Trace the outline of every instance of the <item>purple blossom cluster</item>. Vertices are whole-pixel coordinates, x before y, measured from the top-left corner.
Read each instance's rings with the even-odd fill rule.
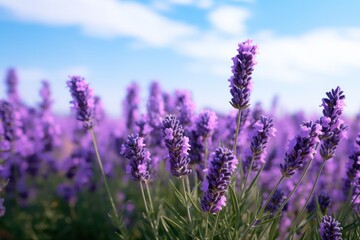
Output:
[[[150,179],[150,169],[151,165],[150,152],[145,149],[144,139],[138,135],[129,135],[127,141],[122,145],[121,154],[129,160],[129,165],[128,172],[131,173],[132,178],[137,181],[148,182]]]
[[[288,150],[285,155],[284,163],[280,165],[282,175],[286,177],[290,177],[295,174],[295,171],[302,168],[307,162],[313,159],[316,152],[316,145],[320,142],[319,138],[319,134],[321,134],[321,127],[319,124],[311,122],[303,122],[300,126],[299,134],[289,143]]]
[[[244,166],[246,171],[250,170],[251,171],[255,171],[259,169],[265,162],[266,148],[270,137],[275,136],[276,130],[274,127],[273,119],[270,119],[262,115],[260,119],[253,125],[253,129],[250,133],[250,138],[251,140],[250,147],[245,154],[245,162]],[[251,169],[249,168],[252,163]]]
[[[86,83],[85,79],[79,76],[72,76],[68,82],[67,80],[67,85],[70,91],[70,93],[73,99],[70,103],[72,104],[72,108],[76,111],[76,118],[83,123],[84,128],[89,129],[93,127],[95,123],[94,116],[94,96],[92,88]]]
[[[226,198],[225,194],[229,185],[231,181],[231,178],[237,166],[238,161],[230,150],[225,148],[217,148],[210,156],[208,160],[208,164],[207,175],[202,185],[203,195],[201,199],[201,206],[202,210],[206,212],[210,212],[214,214],[219,212],[226,204]]]
[[[331,216],[330,216],[324,215],[326,216],[323,216],[320,226],[319,232],[320,234],[321,240],[342,240],[342,235],[341,230],[342,232],[342,227],[340,227],[340,223],[335,219]]]
[[[189,174],[193,171],[187,167],[190,161],[189,154],[190,147],[189,142],[189,137],[184,136],[184,132],[183,128],[180,124],[179,119],[178,121],[174,115],[167,115],[162,121],[163,138],[166,146],[168,150],[168,158],[171,172],[173,176],[178,177],[184,176]]]
[[[320,119],[319,123],[321,124],[322,128],[322,134],[319,136],[322,141],[320,149],[320,154],[323,159],[329,159],[333,157],[336,149],[338,145],[341,138],[346,137],[345,131],[347,127],[340,118],[342,112],[345,105],[344,100],[345,100],[345,96],[339,86],[335,89],[330,90],[332,91],[326,93],[328,98],[323,98],[322,103],[323,111],[323,115]]]
[[[257,46],[252,44],[252,40],[248,40],[244,42],[238,44],[238,54],[232,59],[233,61],[232,71],[233,75],[229,80],[230,84],[230,92],[232,96],[230,103],[233,107],[237,109],[242,110],[250,106],[250,95],[253,85],[251,76],[254,69],[255,61],[255,57],[257,53]]]

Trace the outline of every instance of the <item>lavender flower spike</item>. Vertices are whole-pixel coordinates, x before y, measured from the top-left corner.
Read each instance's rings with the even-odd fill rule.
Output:
[[[250,170],[255,171],[257,170],[265,163],[266,147],[270,137],[275,136],[276,130],[274,127],[273,119],[269,119],[265,116],[261,116],[260,120],[257,121],[253,126],[253,130],[251,134],[251,144],[249,149],[245,156],[245,166],[248,170],[250,167],[252,157],[254,159],[252,167]]]
[[[68,82],[67,80],[67,86],[69,87],[71,95],[73,99],[70,103],[72,103],[72,107],[76,112],[76,118],[83,122],[83,126],[87,129],[91,129],[95,124],[94,117],[94,113],[95,107],[94,100],[93,91],[86,82],[84,78],[79,76],[72,76]]]
[[[15,141],[21,137],[22,133],[21,129],[22,125],[20,118],[20,114],[15,108],[13,104],[5,100],[1,100],[0,103],[0,122],[2,122],[5,141],[6,140],[9,142]]]
[[[198,134],[204,138],[211,138],[217,126],[217,117],[215,113],[215,112],[208,110],[203,110],[197,117],[195,122],[197,131]]]
[[[233,59],[232,57],[233,63],[232,70],[233,76],[229,79],[230,85],[230,92],[232,96],[230,103],[234,108],[241,110],[245,109],[249,106],[250,94],[252,87],[252,76],[253,68],[256,63],[255,60],[255,56],[257,53],[257,46],[252,44],[252,40],[248,40],[239,44],[238,53]]]
[[[323,159],[327,160],[333,157],[336,149],[338,145],[341,138],[346,137],[345,131],[347,128],[347,126],[343,124],[343,120],[340,117],[342,113],[344,105],[345,96],[339,86],[335,90],[333,89],[329,92],[326,93],[328,98],[322,99],[323,113],[323,117],[321,117],[319,122],[322,126],[322,134],[320,137],[322,141],[322,144],[320,148],[320,153]]]
[[[208,160],[209,162],[206,179],[203,183],[202,188],[204,193],[201,199],[201,207],[204,212],[210,212],[214,214],[222,210],[222,209],[226,204],[226,199],[225,194],[229,185],[230,185],[232,175],[236,168],[238,161],[235,157],[231,151],[225,148],[217,148],[210,156]]]
[[[125,157],[130,160],[128,170],[131,174],[133,179],[137,181],[146,182],[150,180],[150,169],[151,163],[149,150],[148,152],[145,147],[144,139],[138,135],[129,135],[127,140],[122,146],[121,150],[121,154]]]
[[[326,216],[323,216],[320,226],[319,232],[321,239],[322,240],[342,240],[342,232],[341,234],[342,227],[340,227],[340,223],[330,216],[324,215]]]
[[[319,134],[321,134],[321,127],[319,124],[310,122],[303,122],[300,126],[300,132],[297,137],[290,142],[288,150],[285,155],[285,163],[280,165],[282,175],[286,177],[290,177],[295,174],[295,170],[302,168],[306,162],[313,159],[316,152],[315,147],[320,141],[319,138]]]
[[[179,177],[190,174],[193,171],[187,167],[190,161],[189,156],[188,158],[190,147],[189,142],[189,138],[184,135],[184,131],[182,127],[179,122],[174,115],[167,115],[162,121],[162,127],[165,144],[168,149],[168,155],[170,166],[170,170],[173,176]]]

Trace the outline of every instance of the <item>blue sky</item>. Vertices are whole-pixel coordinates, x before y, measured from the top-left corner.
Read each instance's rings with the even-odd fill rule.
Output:
[[[207,0],[160,0],[128,1],[106,0],[0,0],[0,74],[4,77],[8,67],[17,67],[20,80],[20,90],[24,100],[31,105],[39,101],[38,92],[42,78],[51,82],[55,100],[54,110],[59,113],[68,113],[70,97],[64,84],[69,75],[83,75],[102,98],[107,111],[114,116],[121,115],[121,103],[125,93],[125,87],[135,80],[142,86],[142,100],[146,100],[148,85],[153,80],[159,80],[165,90],[188,89],[192,91],[197,107],[210,107],[222,111],[230,110],[229,100],[230,96],[227,79],[231,76],[231,59],[236,53],[237,43],[250,38],[260,46],[254,76],[254,88],[251,98],[253,103],[260,101],[268,108],[274,96],[278,94],[281,107],[290,111],[305,110],[309,112],[320,112],[321,98],[325,96],[325,92],[339,85],[343,88],[347,99],[346,114],[356,114],[360,109],[360,19],[357,11],[360,7],[360,1],[304,1],[228,0],[223,1]],[[4,96],[4,85],[0,84],[0,97]]]

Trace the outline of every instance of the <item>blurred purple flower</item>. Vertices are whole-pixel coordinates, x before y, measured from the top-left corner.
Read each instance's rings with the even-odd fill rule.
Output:
[[[212,136],[217,126],[217,118],[216,113],[210,110],[204,110],[199,113],[195,120],[196,130],[199,136],[203,137],[205,139],[210,139]]]
[[[330,196],[326,193],[320,193],[320,194],[314,197],[307,207],[308,212],[310,213],[316,209],[317,204],[319,204],[320,209],[323,214],[325,214],[326,211],[330,205],[332,201]]]
[[[190,91],[185,91],[177,90],[175,93],[176,99],[175,103],[177,108],[178,114],[178,118],[180,122],[180,123],[183,127],[190,126],[192,123],[195,108],[195,104],[192,100],[191,93]]]
[[[206,212],[216,213],[222,210],[222,209],[226,204],[226,199],[225,194],[229,185],[230,185],[232,175],[236,168],[238,161],[230,150],[225,148],[218,148],[211,154],[208,160],[208,166],[207,175],[205,180],[202,185],[203,195],[200,202],[202,210]]]
[[[8,100],[14,104],[18,104],[20,99],[19,100],[18,85],[18,77],[15,69],[11,68],[12,69],[9,69],[7,73],[6,80]]]
[[[277,211],[285,200],[287,196],[281,189],[276,189],[276,190],[272,197],[270,201],[265,208],[265,210],[270,212],[271,213],[276,213]],[[282,211],[286,211],[287,209],[287,203],[282,210]]]
[[[15,108],[12,103],[9,102],[5,100],[1,100],[0,103],[0,119],[2,123],[3,127],[3,132],[5,140],[12,142],[19,139],[22,135],[22,129],[21,131],[22,124],[20,120],[20,116],[18,111]]]
[[[40,95],[42,100],[39,105],[40,108],[42,112],[49,112],[51,111],[51,107],[53,102],[51,99],[51,93],[50,86],[49,82],[44,80],[43,82],[42,80],[42,86],[40,90]]]
[[[93,91],[86,82],[84,78],[79,76],[72,76],[68,82],[67,80],[67,85],[69,88],[71,95],[73,99],[70,103],[72,103],[72,107],[76,112],[76,117],[78,120],[83,122],[83,127],[90,130],[94,126],[95,122],[94,110],[95,110],[94,98]]]
[[[180,124],[179,119],[178,121],[174,115],[167,115],[162,121],[163,126],[162,126],[164,142],[168,150],[168,157],[170,165],[170,170],[173,176],[179,177],[190,174],[193,171],[187,167],[190,161],[189,156],[190,145],[189,144],[189,137],[184,136],[184,132],[183,128]]]
[[[139,112],[140,94],[139,96],[140,89],[138,85],[134,82],[132,84],[127,87],[127,93],[123,103],[124,113],[126,125],[127,129],[130,134],[133,130],[135,125],[135,123],[139,118]]]

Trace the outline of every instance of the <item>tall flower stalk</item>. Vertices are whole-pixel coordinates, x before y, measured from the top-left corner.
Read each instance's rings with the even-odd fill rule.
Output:
[[[141,190],[146,212],[148,218],[154,234],[154,238],[158,240],[158,224],[156,219],[152,220],[152,217],[155,213],[151,195],[148,184],[151,178],[150,174],[151,166],[150,152],[145,149],[144,139],[138,135],[129,135],[127,140],[122,146],[121,150],[121,154],[129,160],[127,172],[131,174],[132,180],[139,181]],[[143,184],[145,187],[146,193],[148,197],[146,198]]]
[[[248,40],[238,44],[238,54],[232,58],[233,63],[232,70],[232,75],[229,80],[230,84],[230,92],[232,96],[230,103],[234,108],[238,110],[234,143],[233,148],[233,152],[236,158],[237,154],[236,151],[237,145],[238,135],[240,127],[241,117],[241,111],[249,107],[250,105],[250,95],[252,88],[252,73],[256,64],[255,57],[257,53],[257,45],[253,45],[252,40]],[[240,166],[241,178],[243,175],[242,162],[240,161]]]
[[[81,121],[83,123],[83,127],[90,132],[99,167],[101,172],[108,197],[111,204],[114,217],[114,221],[116,225],[120,228],[119,218],[112,195],[109,187],[100,155],[98,150],[95,133],[93,129],[95,125],[95,108],[93,91],[83,77],[77,76],[72,76],[68,82],[67,80],[67,85],[70,91],[72,99],[71,103],[76,115],[77,120]]]
[[[340,117],[342,113],[344,105],[345,96],[339,86],[335,89],[330,90],[332,91],[326,93],[327,98],[323,98],[322,102],[323,110],[323,116],[320,118],[319,123],[322,127],[322,132],[319,136],[322,142],[320,148],[320,154],[322,158],[322,161],[317,173],[314,183],[306,201],[302,208],[300,212],[297,216],[293,224],[291,231],[289,235],[291,238],[295,233],[296,227],[299,223],[306,208],[311,198],[324,167],[326,162],[334,156],[337,147],[340,141],[345,135],[345,131],[347,127],[343,124],[343,120]]]
[[[282,175],[281,177],[269,195],[262,207],[257,213],[255,217],[251,222],[243,234],[244,238],[254,225],[262,216],[268,204],[271,200],[274,194],[283,180],[290,177],[295,174],[296,170],[303,168],[305,163],[306,165],[300,178],[291,193],[287,197],[279,208],[277,212],[281,212],[283,208],[287,203],[302,181],[307,172],[316,152],[316,148],[319,141],[319,134],[321,134],[321,127],[319,124],[311,122],[303,122],[300,126],[300,130],[298,135],[289,144],[288,150],[285,154],[284,164],[280,164],[280,168]]]

